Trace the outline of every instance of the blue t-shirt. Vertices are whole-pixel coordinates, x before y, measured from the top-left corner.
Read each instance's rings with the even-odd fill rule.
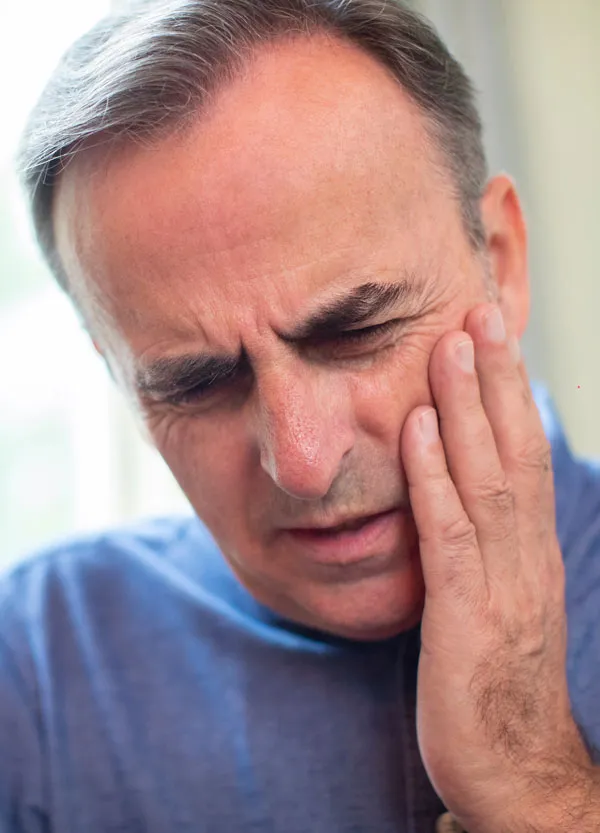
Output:
[[[0,832],[5,833],[176,833],[432,833],[443,807],[430,784],[419,757],[415,721],[419,628],[383,642],[361,643],[328,635],[288,622],[255,601],[238,583],[206,530],[196,518],[158,520],[56,546],[18,566],[0,580]],[[597,762],[600,756],[600,467],[572,457],[544,392],[536,392],[553,450],[559,535],[566,567],[569,637],[568,676],[574,715]]]

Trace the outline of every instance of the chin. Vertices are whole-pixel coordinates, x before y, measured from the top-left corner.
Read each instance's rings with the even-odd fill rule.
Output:
[[[424,582],[419,562],[412,562],[409,568],[348,585],[312,586],[306,589],[301,598],[296,596],[293,618],[314,628],[339,636],[358,641],[376,641],[391,638],[416,626],[422,617],[425,598]]]

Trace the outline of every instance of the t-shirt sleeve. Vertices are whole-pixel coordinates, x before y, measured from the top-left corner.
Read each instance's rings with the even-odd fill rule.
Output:
[[[42,765],[41,738],[34,693],[25,678],[21,664],[14,651],[9,646],[0,627],[0,833],[52,833],[44,798],[44,775]]]

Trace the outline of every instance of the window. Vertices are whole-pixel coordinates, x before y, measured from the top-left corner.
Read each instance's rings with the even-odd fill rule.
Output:
[[[142,442],[103,365],[81,329],[70,304],[51,279],[33,242],[24,201],[14,172],[14,152],[24,121],[56,62],[68,45],[108,10],[108,0],[32,0],[28,3],[7,2],[0,13],[0,76],[11,81],[3,85],[3,125],[0,140],[0,569],[39,545],[63,535],[118,523],[141,513],[163,513],[186,506],[163,461]]]

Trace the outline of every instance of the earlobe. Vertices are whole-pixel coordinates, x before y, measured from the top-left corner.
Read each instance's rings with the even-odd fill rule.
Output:
[[[526,226],[519,198],[514,184],[508,176],[500,175],[490,180],[481,201],[481,209],[486,238],[486,246],[492,273],[498,292],[498,302],[502,310],[509,333],[521,337],[526,328],[529,316],[530,296],[527,257],[527,235]]]

